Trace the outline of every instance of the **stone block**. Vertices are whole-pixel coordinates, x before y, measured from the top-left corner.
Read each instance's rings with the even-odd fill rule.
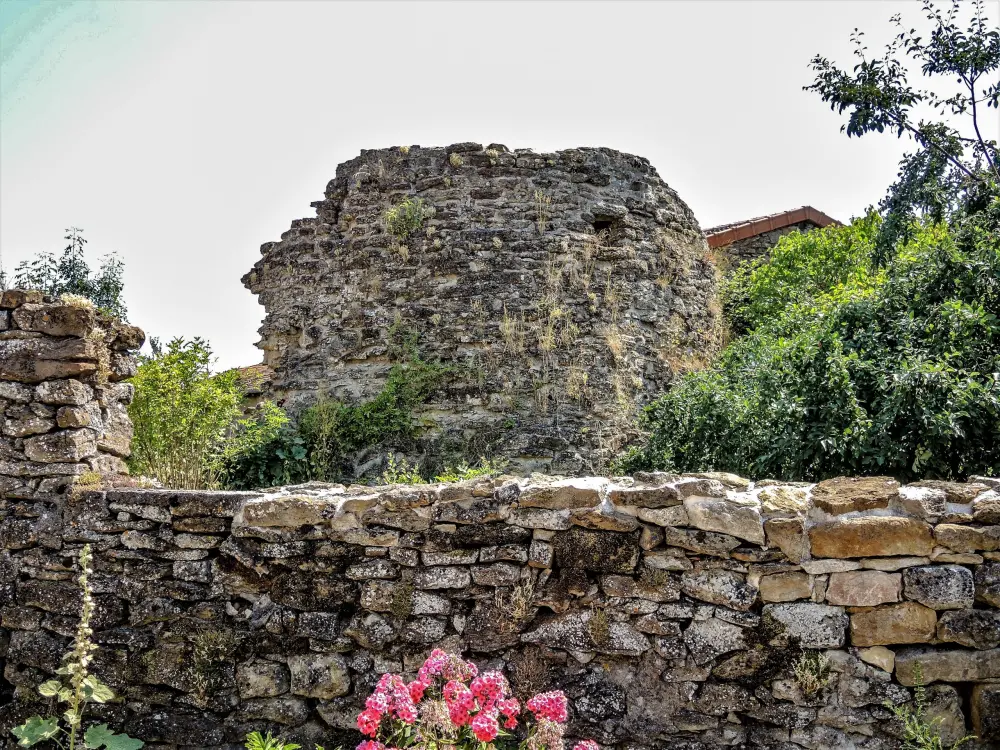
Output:
[[[91,387],[77,380],[70,379],[66,380],[54,380],[41,383],[35,389],[35,396],[41,403],[58,405],[83,406],[94,400],[95,394]]]
[[[681,576],[681,587],[684,593],[696,599],[742,611],[750,609],[757,599],[758,589],[748,584],[744,575],[728,570],[688,571]]]
[[[907,485],[899,488],[899,499],[901,507],[914,516],[933,523],[947,512],[947,496],[943,489],[921,486]]]
[[[875,557],[908,555],[921,556],[929,555],[933,547],[930,526],[924,522],[915,519],[889,516],[870,516],[866,517],[843,518],[815,525],[809,531],[812,554],[816,557],[839,558]]]
[[[913,687],[916,683],[916,673],[915,666],[919,663],[922,674],[922,682],[926,685],[936,682],[958,683],[983,681],[1000,679],[1000,648],[984,651],[973,651],[961,649],[942,649],[913,648],[896,651],[896,678],[903,686]]]
[[[540,508],[554,510],[561,510],[593,507],[601,504],[603,495],[610,481],[599,477],[584,477],[559,480],[549,483],[536,484],[531,483],[523,487],[517,501],[519,508]]]
[[[810,504],[808,491],[805,487],[790,485],[772,485],[760,489],[758,496],[764,515],[769,518],[792,518],[804,516],[808,511]]]
[[[647,509],[643,508],[638,510],[638,516],[640,520],[660,526],[674,527],[681,526],[688,526],[690,523],[687,513],[683,505],[676,505],[670,507]]]
[[[683,640],[696,664],[703,665],[724,654],[748,648],[748,641],[746,633],[743,628],[713,617],[706,620],[693,622],[683,631]]]
[[[288,664],[290,675],[290,686],[292,694],[323,700],[328,700],[347,694],[350,689],[350,677],[345,658],[338,654],[326,654],[308,653],[288,657]]]
[[[721,533],[746,540],[764,546],[765,540],[759,502],[750,494],[742,495],[733,493],[727,498],[692,496],[685,497],[684,506],[691,524],[704,531]]]
[[[934,536],[936,543],[960,553],[971,553],[981,551],[995,551],[1000,549],[1000,526],[994,526],[972,527],[963,525],[942,523],[937,525],[934,530]]]
[[[95,432],[87,428],[76,430],[62,430],[48,434],[35,436],[25,439],[24,448],[25,455],[31,460],[43,463],[76,462],[88,457],[93,456],[97,453],[97,438]]]
[[[638,656],[651,648],[651,643],[647,637],[633,629],[628,623],[611,620],[604,614],[598,615],[593,610],[586,612],[574,612],[544,621],[535,630],[522,634],[520,638],[522,642],[540,644],[548,647],[574,651],[595,651],[601,653],[615,655]]]
[[[873,606],[885,603],[894,603],[899,601],[902,584],[900,574],[889,573],[873,570],[861,570],[831,574],[826,591],[826,600],[832,604],[846,606]]]
[[[767,604],[763,607],[762,614],[763,624],[774,634],[771,640],[772,644],[793,640],[803,648],[841,648],[845,643],[848,618],[842,607],[811,603],[796,603]]]
[[[17,327],[25,331],[34,331],[56,337],[64,337],[68,336],[84,338],[96,327],[96,309],[92,306],[62,304],[64,303],[37,304],[25,303],[12,313],[12,318]]]
[[[973,686],[971,697],[972,730],[981,741],[1000,741],[1000,684],[979,684]]]
[[[812,579],[807,573],[793,571],[762,576],[759,582],[759,587],[761,600],[766,603],[787,602],[803,599],[810,599],[813,590]]]
[[[867,663],[875,666],[890,674],[894,671],[895,655],[893,651],[881,645],[864,648],[857,649],[858,658]]]
[[[909,568],[903,571],[904,592],[907,599],[917,601],[933,610],[943,610],[971,608],[973,604],[975,591],[972,571],[958,565],[933,565]]]
[[[274,697],[288,692],[290,685],[290,678],[289,671],[286,665],[278,662],[260,659],[250,661],[239,664],[236,671],[236,685],[241,699]]]
[[[968,647],[983,650],[1000,648],[1000,611],[979,609],[964,609],[942,612],[938,619],[937,636],[941,642],[955,642]]]
[[[728,557],[730,552],[740,546],[740,540],[730,535],[700,530],[664,527],[664,536],[666,545],[682,548],[700,554],[705,554],[723,558]]]
[[[421,589],[433,589],[466,588],[471,584],[471,575],[468,568],[462,567],[451,567],[445,566],[419,569],[415,572],[414,587]]]
[[[891,502],[897,498],[900,485],[894,479],[887,477],[837,477],[817,484],[812,491],[812,499],[814,506],[833,515],[888,508]]]
[[[991,490],[982,493],[973,501],[972,505],[973,515],[976,522],[986,524],[1000,524],[1000,493],[996,490]]]
[[[978,567],[974,575],[975,593],[975,601],[1000,608],[1000,562],[986,562]]]
[[[559,568],[572,568],[607,573],[629,573],[635,570],[641,551],[638,542],[639,532],[625,533],[586,530],[578,528],[574,528],[566,533],[558,534],[553,538],[554,557]]]
[[[611,502],[616,505],[648,509],[661,509],[679,506],[682,502],[681,494],[672,482],[658,482],[649,484],[636,482],[634,485],[626,486],[615,484],[610,487],[608,495]]]
[[[904,602],[896,604],[884,605],[871,610],[853,613],[850,619],[852,644],[857,647],[884,645],[923,643],[931,642],[936,637],[937,616],[935,611],[915,602]]]
[[[788,560],[797,563],[808,557],[810,552],[808,537],[806,533],[803,519],[798,517],[790,518],[770,518],[763,523],[769,545],[778,547]]]

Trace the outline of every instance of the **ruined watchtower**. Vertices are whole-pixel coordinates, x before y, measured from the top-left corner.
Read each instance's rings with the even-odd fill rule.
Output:
[[[664,388],[676,371],[695,366],[716,346],[715,272],[707,258],[707,243],[691,211],[645,159],[604,148],[579,148],[544,154],[464,142],[444,148],[402,147],[367,151],[339,166],[321,201],[313,203],[317,217],[297,220],[278,242],[264,243],[260,260],[242,280],[267,310],[258,345],[275,373],[272,394],[293,411],[322,397],[357,403],[379,394],[394,363],[413,357],[452,365],[452,373],[414,414],[420,438],[407,449],[414,458],[437,463],[494,454],[508,458],[517,470],[598,471],[631,435],[637,407]],[[370,470],[372,456],[361,456],[357,468]]]

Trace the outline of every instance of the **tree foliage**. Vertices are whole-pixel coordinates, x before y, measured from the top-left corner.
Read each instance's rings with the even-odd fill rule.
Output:
[[[808,280],[837,278],[836,267],[819,274],[810,271],[819,256],[835,266],[844,255],[859,254],[866,263],[877,250],[865,218],[850,226],[784,239],[774,259],[781,272],[762,264],[742,282],[744,320],[750,332],[730,345],[713,368],[687,375],[645,411],[648,442],[622,459],[623,470],[656,468],[686,471],[727,470],[754,477],[812,480],[839,475],[889,474],[908,479],[917,477],[962,478],[971,473],[1000,474],[1000,198],[984,213],[967,219],[954,229],[930,222],[916,226],[887,267],[878,274],[849,274],[831,285]],[[785,282],[789,278],[807,279],[799,287]],[[832,246],[815,252],[818,244]]]
[[[852,36],[857,64],[848,72],[819,54],[811,62],[817,78],[805,89],[819,94],[836,112],[849,114],[842,129],[849,137],[887,131],[911,138],[919,149],[903,158],[897,179],[880,205],[884,220],[876,241],[875,263],[886,264],[898,241],[907,239],[915,218],[943,221],[987,203],[1000,182],[1000,153],[986,126],[988,109],[999,107],[1000,32],[987,21],[983,0],[953,1],[942,6],[926,0],[922,7],[931,27],[929,39],[904,26],[899,15],[891,19],[898,32],[880,57],[869,56],[863,32],[856,30]],[[908,81],[908,62],[919,65],[922,75],[929,80],[928,88],[915,87]],[[951,120],[918,119],[920,114],[934,111],[938,118],[949,116]]]
[[[84,255],[84,246],[87,242],[81,229],[72,227],[67,230],[66,240],[68,244],[59,256],[47,252],[39,253],[34,259],[22,261],[15,269],[13,283],[15,287],[40,290],[52,296],[73,295],[89,298],[97,307],[125,321],[127,311],[123,296],[123,280],[124,264],[115,254],[105,255],[97,273],[93,275]]]
[[[135,429],[129,468],[135,473],[153,477],[169,487],[194,489],[214,486],[218,479],[217,457],[230,430],[240,417],[243,392],[238,373],[234,370],[216,374],[211,371],[212,355],[210,346],[199,337],[189,341],[177,337],[157,354],[142,358],[136,375],[132,381],[136,394],[128,410]]]

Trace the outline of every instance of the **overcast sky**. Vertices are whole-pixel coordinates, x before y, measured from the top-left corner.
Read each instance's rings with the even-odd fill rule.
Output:
[[[315,215],[309,203],[320,198],[337,165],[366,149],[402,144],[440,145],[469,140],[542,150],[602,145],[648,157],[706,227],[810,204],[843,221],[881,199],[906,145],[889,135],[849,139],[838,131],[842,120],[803,86],[812,80],[807,61],[817,52],[852,65],[849,33],[861,26],[875,51],[892,34],[888,18],[899,11],[916,23],[921,18],[919,2],[732,1],[696,2],[460,2],[122,1],[1,0],[0,17],[0,250],[5,269],[41,250],[61,251],[64,227],[83,226],[91,257],[116,250],[126,263],[126,297],[131,321],[160,338],[201,336],[211,341],[221,367],[253,364],[262,358],[254,346],[263,311],[239,280],[257,259],[261,242],[276,240],[295,218]]]

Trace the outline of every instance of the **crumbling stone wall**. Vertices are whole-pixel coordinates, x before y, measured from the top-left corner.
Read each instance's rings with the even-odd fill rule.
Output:
[[[716,347],[715,277],[705,240],[691,211],[645,159],[604,148],[579,148],[545,154],[463,142],[444,148],[392,148],[368,151],[338,167],[314,218],[296,220],[280,240],[261,245],[262,257],[242,280],[266,308],[260,343],[266,364],[275,370],[273,393],[292,411],[323,396],[351,402],[372,398],[382,388],[391,365],[414,355],[456,366],[456,372],[415,416],[423,434],[410,453],[430,465],[493,454],[508,456],[517,472],[584,473],[601,469],[632,434],[636,406],[662,391],[674,372],[701,364]],[[406,199],[419,200],[430,215],[406,238],[392,234],[385,213]],[[359,473],[372,470],[371,455],[358,457]]]
[[[72,633],[80,603],[71,569],[83,542],[94,546],[96,670],[124,699],[103,709],[101,718],[156,747],[237,748],[246,731],[270,729],[309,746],[354,745],[353,719],[382,671],[414,671],[433,646],[464,653],[485,668],[503,668],[521,697],[543,688],[562,688],[572,700],[570,732],[621,748],[887,749],[899,746],[900,727],[884,704],[910,701],[919,663],[946,745],[969,730],[982,737],[968,748],[1000,747],[1000,481],[898,483],[884,478],[830,480],[816,485],[745,481],[732,475],[647,475],[629,479],[493,479],[446,485],[375,487],[305,485],[270,494],[118,489],[7,503],[0,531],[0,652],[8,698],[0,710],[2,732],[38,709],[33,688],[54,672]]]
[[[121,381],[135,373],[136,363],[134,353],[144,341],[143,331],[102,314],[84,300],[67,302],[48,298],[38,291],[7,290],[0,297],[0,407],[3,413],[0,441],[0,496],[8,500],[60,493],[82,477],[98,481],[100,475],[128,473],[123,459],[129,456],[132,428],[126,409],[132,395],[132,386]]]

